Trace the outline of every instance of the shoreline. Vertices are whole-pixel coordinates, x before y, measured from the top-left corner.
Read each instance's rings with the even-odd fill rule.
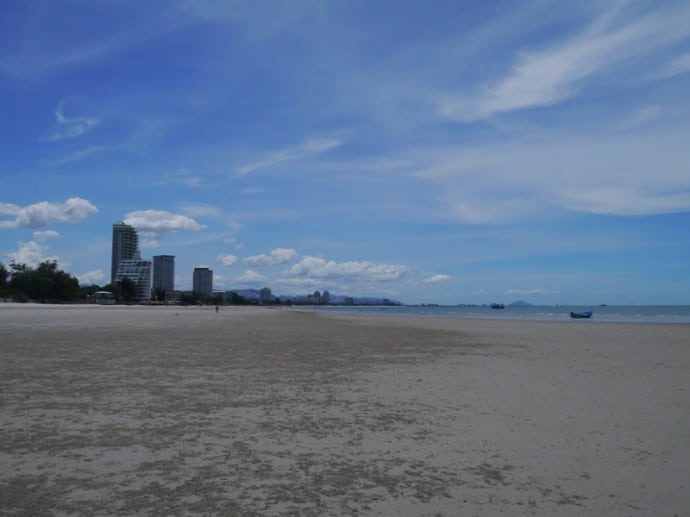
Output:
[[[690,326],[635,324],[583,325],[579,323],[343,314],[245,307],[168,307],[112,306],[88,310],[73,306],[1,308],[0,383],[2,387],[0,463],[0,506],[10,515],[33,513],[218,513],[281,515],[293,514],[467,515],[617,515],[682,514],[690,504],[690,436]]]
[[[442,320],[507,322],[518,323],[524,322],[587,325],[611,324],[618,325],[671,325],[690,326],[690,312],[681,316],[623,316],[613,317],[597,313],[590,319],[571,319],[568,312],[542,314],[536,313],[522,313],[506,315],[502,312],[490,311],[483,314],[456,312],[445,313],[441,312],[415,312],[420,306],[402,306],[398,307],[382,306],[331,306],[327,307],[294,305],[220,305],[221,312],[227,311],[244,312],[275,310],[320,314],[335,317],[390,318]],[[136,310],[149,313],[156,310],[167,311],[196,311],[215,310],[215,305],[140,305],[83,303],[79,304],[47,304],[31,302],[26,303],[14,302],[0,302],[0,311],[17,309],[36,310],[40,309],[49,310]],[[675,308],[690,310],[690,306],[663,305],[655,306],[645,306],[630,305],[626,306],[607,306],[607,309],[647,309],[656,307],[660,309]],[[564,309],[568,306],[530,306],[529,309]],[[441,308],[454,310],[461,306],[442,306]]]

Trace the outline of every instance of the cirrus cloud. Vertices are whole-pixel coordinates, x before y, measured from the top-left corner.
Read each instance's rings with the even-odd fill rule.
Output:
[[[441,102],[440,112],[447,117],[462,122],[472,122],[488,118],[500,113],[523,109],[552,105],[577,95],[583,87],[584,80],[629,60],[675,44],[690,36],[690,9],[662,10],[636,16],[627,14],[619,4],[592,21],[588,27],[572,39],[538,51],[521,53],[515,65],[503,78],[482,89],[473,97],[450,97]],[[667,75],[676,75],[690,68],[690,62],[685,54],[668,66]]]
[[[274,152],[262,159],[253,163],[243,165],[237,169],[237,175],[242,176],[258,170],[274,167],[286,162],[302,159],[339,147],[343,144],[343,140],[339,138],[312,138],[299,145]]]
[[[75,138],[88,133],[96,127],[100,121],[96,118],[92,117],[67,117],[64,113],[64,106],[65,102],[61,101],[54,112],[58,126],[58,130],[51,135],[47,140],[52,141]]]

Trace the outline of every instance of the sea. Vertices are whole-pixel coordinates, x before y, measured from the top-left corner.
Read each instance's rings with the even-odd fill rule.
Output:
[[[493,319],[535,321],[571,321],[583,324],[595,322],[628,323],[639,323],[690,324],[690,305],[648,305],[634,306],[630,305],[620,306],[507,306],[503,309],[494,309],[489,306],[459,305],[455,306],[437,305],[403,305],[399,306],[340,306],[306,307],[299,310],[339,313],[351,313],[367,315],[398,315]],[[582,312],[591,310],[594,314],[588,319],[571,320],[569,312]]]

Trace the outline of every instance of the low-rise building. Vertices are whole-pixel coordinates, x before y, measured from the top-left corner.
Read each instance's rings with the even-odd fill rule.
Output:
[[[151,276],[152,264],[150,260],[132,259],[130,260],[122,260],[120,261],[115,281],[120,282],[126,277],[135,283],[136,287],[136,300],[141,302],[150,300],[151,292]]]

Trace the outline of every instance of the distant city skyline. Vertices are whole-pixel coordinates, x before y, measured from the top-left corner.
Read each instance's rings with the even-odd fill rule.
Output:
[[[408,303],[486,303],[522,299],[533,304],[690,304],[690,145],[690,3],[679,0],[660,2],[453,1],[419,2],[337,0],[326,2],[173,2],[156,5],[131,1],[85,4],[30,0],[2,5],[0,60],[0,149],[0,263],[54,261],[85,284],[107,285],[113,276],[111,226],[117,220],[136,229],[142,256],[175,255],[174,286],[181,291],[192,290],[194,268],[209,267],[215,290],[271,288],[274,294],[330,293],[391,298]]]

